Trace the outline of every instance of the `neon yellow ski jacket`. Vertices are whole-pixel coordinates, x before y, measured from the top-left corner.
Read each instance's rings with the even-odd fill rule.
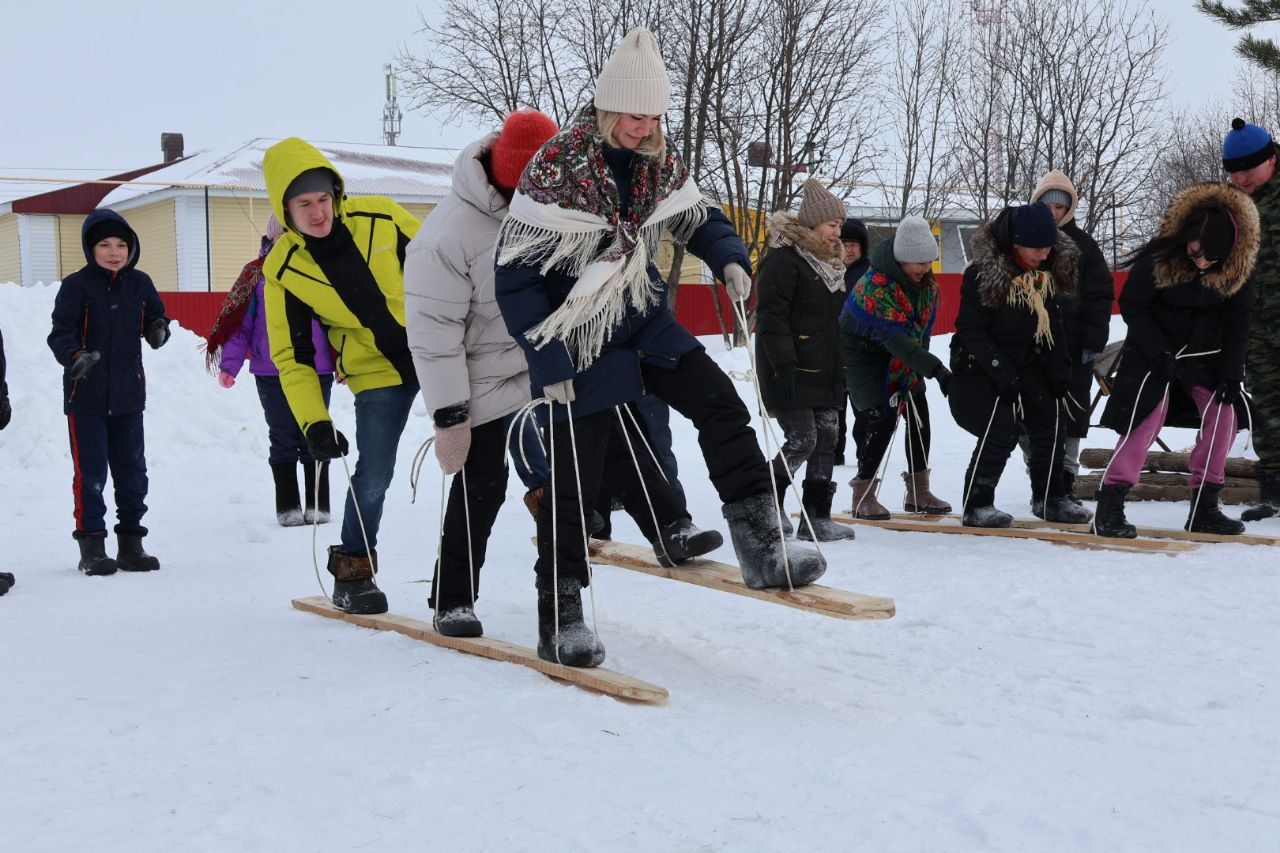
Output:
[[[326,329],[329,342],[338,353],[336,367],[354,393],[403,383],[405,363],[412,376],[410,353],[393,353],[395,361],[379,348],[375,334],[332,285],[308,250],[302,234],[288,224],[283,199],[288,185],[304,171],[322,167],[335,173],[334,220],[347,226],[385,301],[385,308],[402,330],[405,325],[403,271],[405,248],[420,227],[419,221],[395,201],[379,196],[346,198],[341,176],[326,157],[313,146],[296,136],[275,144],[264,154],[263,169],[270,205],[285,231],[265,260],[265,307],[272,359],[279,370],[283,391],[304,434],[312,424],[331,420],[322,396],[310,339],[310,320],[316,317]]]

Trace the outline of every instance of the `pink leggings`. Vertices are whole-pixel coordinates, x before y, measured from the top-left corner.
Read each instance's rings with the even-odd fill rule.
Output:
[[[1202,386],[1193,386],[1190,393],[1201,416],[1202,428],[1198,433],[1190,456],[1188,488],[1197,489],[1204,481],[1217,486],[1224,482],[1225,461],[1234,442],[1237,430],[1236,414],[1233,407],[1224,405],[1215,399],[1212,391]],[[1104,485],[1120,484],[1130,486],[1136,484],[1146,460],[1146,452],[1154,442],[1164,424],[1167,414],[1169,398],[1167,393],[1158,406],[1119,443],[1104,481]]]

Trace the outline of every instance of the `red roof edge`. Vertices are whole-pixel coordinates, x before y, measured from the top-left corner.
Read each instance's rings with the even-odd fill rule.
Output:
[[[57,189],[14,201],[11,208],[14,213],[33,214],[87,214],[97,207],[108,193],[117,188],[118,184],[84,183]],[[122,181],[133,180],[179,161],[172,160],[104,178],[109,181]]]

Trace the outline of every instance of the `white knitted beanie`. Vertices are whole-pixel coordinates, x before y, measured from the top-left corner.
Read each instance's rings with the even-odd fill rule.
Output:
[[[662,115],[668,110],[670,84],[657,42],[647,29],[638,26],[626,35],[605,64],[597,79],[593,105],[600,109],[618,113],[638,115]]]
[[[907,216],[900,221],[894,237],[893,248],[893,258],[900,263],[931,263],[937,260],[939,255],[937,239],[927,221],[922,216]]]

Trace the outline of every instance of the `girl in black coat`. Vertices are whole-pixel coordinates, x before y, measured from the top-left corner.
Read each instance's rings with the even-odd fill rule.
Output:
[[[1240,191],[1223,184],[1205,183],[1184,188],[1171,202],[1156,236],[1132,255],[1130,276],[1119,302],[1129,329],[1102,424],[1122,434],[1098,495],[1097,534],[1130,538],[1137,533],[1124,517],[1123,502],[1128,489],[1137,482],[1148,449],[1166,423],[1198,429],[1190,464],[1191,511],[1185,529],[1224,534],[1241,534],[1245,525],[1222,514],[1218,506],[1226,458],[1234,440],[1239,419],[1247,415],[1241,389],[1251,316],[1256,293],[1251,279],[1261,238],[1256,205]]]
[[[949,405],[958,425],[980,439],[965,475],[965,526],[1010,527],[1013,518],[994,507],[994,491],[1021,429],[1028,433],[1031,443],[1031,476],[1034,495],[1045,496],[1045,517],[1051,521],[1088,522],[1092,514],[1066,499],[1061,462],[1065,434],[1063,410],[1069,405],[1070,363],[1059,298],[1075,288],[1078,252],[1073,241],[1058,231],[1051,211],[1042,203],[1006,209],[973,238],[974,259],[964,274],[956,331],[952,341]]]

